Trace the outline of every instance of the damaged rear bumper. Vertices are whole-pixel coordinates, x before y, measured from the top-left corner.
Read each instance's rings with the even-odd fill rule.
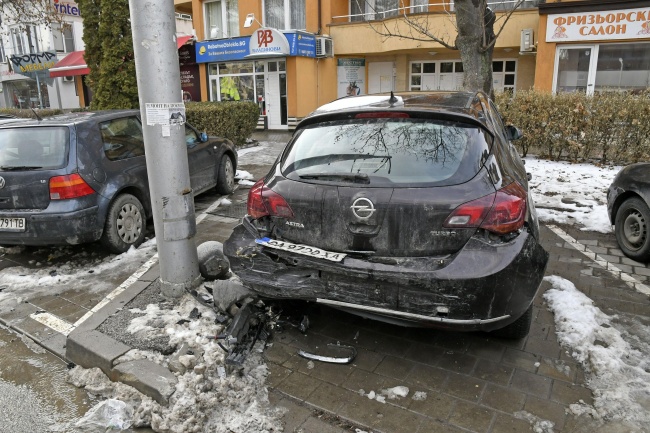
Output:
[[[231,268],[245,284],[265,298],[278,299],[298,299],[318,302],[365,316],[403,325],[415,325],[466,331],[480,330],[489,331],[501,328],[513,322],[527,310],[533,301],[544,274],[549,255],[531,234],[524,232],[507,243],[492,244],[473,238],[456,254],[437,257],[367,258],[348,256],[341,262],[333,262],[261,246],[255,243],[256,230],[245,218],[224,245],[224,251],[231,263]]]

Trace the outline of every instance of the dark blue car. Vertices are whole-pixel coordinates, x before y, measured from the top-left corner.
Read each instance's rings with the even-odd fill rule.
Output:
[[[152,216],[140,112],[136,110],[117,110],[115,111],[74,113],[40,120],[25,120],[7,121],[0,124],[0,245],[73,245],[100,240],[111,252],[120,253],[141,244],[145,237],[146,221]],[[222,195],[232,192],[237,159],[235,148],[229,140],[218,138],[209,138],[185,122],[186,139],[191,186],[195,195],[214,187]]]

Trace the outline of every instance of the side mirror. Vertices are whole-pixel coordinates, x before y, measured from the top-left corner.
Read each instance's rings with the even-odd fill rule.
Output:
[[[512,141],[520,139],[524,136],[521,130],[515,126],[511,125],[507,125],[509,126],[506,126],[506,133],[508,140]]]
[[[205,142],[208,141],[208,136],[206,132],[201,132],[199,136],[201,142]]]

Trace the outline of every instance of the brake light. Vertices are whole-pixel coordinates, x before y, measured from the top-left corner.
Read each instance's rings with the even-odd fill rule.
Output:
[[[410,118],[410,114],[403,112],[368,112],[366,113],[360,113],[354,116],[356,118]]]
[[[513,182],[499,191],[464,204],[455,209],[445,221],[444,227],[451,228],[466,228],[479,227],[496,234],[501,235],[509,233],[519,229],[524,226],[526,209],[526,192],[518,183]]]
[[[95,192],[83,179],[80,175],[75,173],[70,175],[52,177],[49,182],[50,200],[61,200],[81,197],[95,193]]]
[[[269,188],[265,185],[263,179],[261,179],[253,185],[249,192],[248,196],[247,213],[255,219],[265,216],[276,216],[284,218],[293,218],[294,214],[289,205],[283,197]]]

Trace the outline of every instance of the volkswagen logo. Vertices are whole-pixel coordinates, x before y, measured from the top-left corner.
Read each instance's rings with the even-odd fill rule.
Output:
[[[4,178],[2,177],[0,177],[0,189],[4,188],[6,183]]]
[[[353,214],[358,218],[362,220],[368,219],[373,215],[376,210],[372,202],[368,199],[364,197],[361,197],[356,199],[353,203],[351,207]]]

